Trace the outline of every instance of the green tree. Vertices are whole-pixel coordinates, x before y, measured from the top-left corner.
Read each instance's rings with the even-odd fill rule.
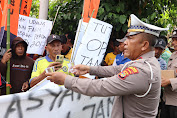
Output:
[[[40,0],[33,0],[32,2],[30,14],[30,17],[38,18],[39,14],[39,12]]]
[[[112,35],[118,38],[122,38],[125,34],[127,30],[128,26],[127,28],[128,21],[130,14],[134,14],[142,20],[148,23],[163,27],[171,26],[170,31],[177,25],[177,5],[176,7],[177,1],[175,0],[124,0],[101,0],[97,16],[97,19],[104,21],[113,25],[113,28]],[[78,23],[81,17],[83,6],[83,0],[53,0],[55,1],[50,1],[49,8],[48,19],[53,21],[55,17],[55,16],[58,6],[60,6],[59,12],[55,23],[53,28],[52,33],[61,34],[63,33],[72,31],[73,32],[77,30]],[[32,8],[32,12],[33,14],[33,10]]]
[[[72,1],[70,0],[61,2],[60,0],[56,0],[56,1],[51,2],[49,6],[49,10],[48,17],[49,20],[54,21],[54,20],[58,7],[60,7],[55,23],[53,28],[52,33],[62,34],[68,32],[72,32],[77,30],[77,26],[80,19],[81,19],[82,7],[82,1],[80,0],[72,0]]]

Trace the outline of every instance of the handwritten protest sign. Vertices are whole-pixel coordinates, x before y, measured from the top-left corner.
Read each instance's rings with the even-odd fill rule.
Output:
[[[78,49],[75,60],[75,64],[83,64],[91,66],[96,66],[100,64],[101,62],[107,47],[107,46],[110,36],[112,30],[112,26],[109,24],[96,19],[94,19],[92,18],[89,23],[88,26],[88,27],[84,35],[79,48]]]
[[[114,97],[91,97],[76,93],[70,90],[64,89],[60,87],[57,87],[59,88],[41,90],[33,92],[27,92],[21,93],[2,96],[0,96],[0,110],[1,118],[108,118],[110,117],[113,104]]]
[[[74,60],[75,65],[80,64],[82,64],[92,66],[97,66],[101,63],[104,56],[105,52],[107,48],[108,43],[112,29],[112,25],[109,24],[99,20],[92,18],[91,18],[81,42],[80,47],[79,45],[78,49],[76,53],[76,56]]]
[[[28,46],[27,53],[32,54],[37,54],[42,55],[45,48],[47,37],[49,36],[52,29],[52,21],[50,21],[39,19],[29,17],[21,15],[19,15],[19,19],[18,32],[17,36],[18,36],[24,39],[28,44]]]
[[[75,39],[75,40],[72,53],[71,62],[74,62],[77,52],[78,49],[81,43],[83,37],[85,33],[86,28],[88,24],[89,23],[83,22],[83,20],[82,18],[79,22],[79,23],[76,34]]]

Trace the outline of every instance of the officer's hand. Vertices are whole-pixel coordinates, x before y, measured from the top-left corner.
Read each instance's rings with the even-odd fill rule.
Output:
[[[54,66],[55,70],[56,71],[62,67],[62,64],[59,62],[55,62],[51,63],[48,67],[50,67]]]
[[[8,49],[4,54],[2,60],[0,61],[4,64],[6,64],[7,61],[12,57],[12,53],[11,52],[10,53],[11,49]]]
[[[52,72],[44,74],[47,76],[47,80],[51,80],[50,81],[60,85],[64,85],[64,82],[67,75],[65,73],[59,72]]]
[[[169,79],[162,77],[161,78],[161,86],[164,87],[168,86],[170,83],[170,79]]]
[[[22,88],[22,89],[20,90],[25,91],[29,88],[29,82],[27,81],[23,83]]]
[[[90,66],[82,65],[80,64],[73,67],[74,71],[75,69],[74,74],[79,75],[83,75],[89,73],[90,69]]]

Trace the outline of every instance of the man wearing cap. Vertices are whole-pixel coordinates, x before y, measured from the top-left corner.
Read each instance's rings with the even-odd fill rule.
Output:
[[[174,51],[169,59],[168,65],[167,68],[169,70],[174,70],[174,72],[175,78],[171,78],[169,79],[162,77],[162,82],[161,84],[163,88],[164,86],[164,98],[163,96],[165,103],[164,107],[162,107],[161,116],[161,118],[177,118],[177,30],[174,30],[173,33],[172,38],[171,36],[172,40],[172,44],[174,47]]]
[[[114,66],[126,63],[127,62],[132,61],[126,57],[124,57],[124,51],[123,53],[124,49],[124,44],[125,46],[124,42],[126,39],[126,37],[122,38],[124,39],[116,39],[119,43],[119,50],[121,53],[115,56],[117,57],[114,59],[113,66]]]
[[[162,52],[164,51],[166,46],[166,42],[164,40],[159,37],[157,42],[155,46],[155,56],[158,60],[158,61],[160,64],[161,70],[166,70],[167,68],[167,63],[166,65],[165,59],[164,61],[161,57]]]
[[[46,78],[45,72],[46,74],[45,70],[47,67],[51,67],[54,66],[56,71],[57,70],[60,68],[62,68],[58,71],[61,72],[68,74],[71,74],[73,77],[73,74],[69,73],[68,70],[68,66],[69,60],[64,58],[64,60],[62,64],[58,63],[60,62],[55,62],[56,56],[57,55],[61,54],[62,49],[62,45],[63,41],[61,37],[57,35],[54,34],[50,35],[47,39],[47,43],[46,48],[45,48],[48,53],[48,55],[44,57],[40,58],[38,58],[35,62],[35,64],[34,64],[32,73],[31,78],[29,82],[31,87],[32,87],[38,83],[45,78]]]
[[[112,118],[155,118],[157,113],[159,100],[160,96],[160,85],[161,81],[160,72],[160,66],[156,58],[155,59],[154,47],[156,39],[159,35],[160,31],[168,29],[166,29],[147,24],[139,20],[133,13],[130,17],[131,19],[128,31],[127,38],[125,42],[124,51],[124,56],[134,61],[127,62],[127,63],[116,66],[105,66],[103,67],[99,66],[95,66],[77,65],[72,69],[75,69],[75,73],[80,75],[88,73],[92,75],[96,75],[100,77],[104,77],[104,79],[95,80],[89,79],[80,79],[76,77],[72,77],[68,75],[61,73],[45,73],[48,77],[47,79],[52,81],[58,84],[64,84],[66,88],[70,89],[79,93],[91,96],[116,96],[114,100],[112,111]]]
[[[104,61],[104,66],[108,66],[112,65],[115,59],[117,54],[119,54],[119,49],[118,48],[119,46],[119,42],[118,41],[114,41],[114,42],[113,46],[114,44],[113,50],[115,51],[108,53],[107,54]]]
[[[165,60],[168,65],[169,58],[170,58],[172,53],[171,52],[167,46],[168,45],[168,41],[166,37],[164,36],[160,36],[161,40],[162,39],[166,42],[166,46],[164,51],[162,52],[161,57],[161,58]]]
[[[2,60],[0,62],[0,74],[1,72],[3,76],[6,76],[7,64],[8,60],[10,60],[10,83],[6,84],[6,85],[11,87],[10,92],[11,94],[16,93],[23,92],[21,91],[26,91],[29,87],[28,82],[31,76],[31,74],[34,62],[30,57],[26,56],[27,47],[27,43],[20,37],[16,37],[16,38],[12,40],[12,42],[11,49],[7,50],[3,56]],[[5,92],[6,87],[4,87],[3,89],[2,87],[1,95],[2,95],[6,94],[6,90]]]
[[[157,59],[160,65],[161,70],[166,70],[167,69],[167,65],[164,59],[161,58],[161,55],[163,51],[164,51],[166,46],[166,43],[160,36],[157,41],[157,42],[154,47],[155,47],[155,56]],[[159,103],[158,111],[158,115],[157,116],[161,115],[160,114],[161,109],[162,107],[163,101],[162,96],[163,98],[163,87],[161,90],[161,94],[160,99],[161,99]]]

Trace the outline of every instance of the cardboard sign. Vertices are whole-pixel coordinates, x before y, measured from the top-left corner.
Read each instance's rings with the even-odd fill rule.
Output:
[[[18,32],[17,36],[21,37],[23,39],[27,42],[28,46],[27,53],[30,54],[37,54],[42,55],[44,51],[46,44],[47,37],[49,36],[52,29],[52,21],[45,20],[33,18],[21,15],[19,15],[19,19]]]
[[[175,70],[161,70],[161,76],[167,79],[174,78],[175,78],[174,71]]]

